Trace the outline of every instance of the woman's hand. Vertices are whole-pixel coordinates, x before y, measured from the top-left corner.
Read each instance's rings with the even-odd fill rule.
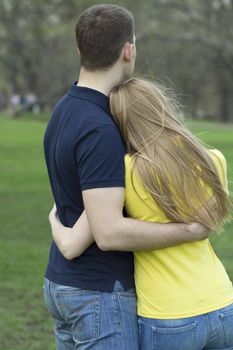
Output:
[[[85,210],[83,212],[73,227],[67,227],[62,224],[57,214],[57,209],[55,204],[50,212],[48,217],[51,228],[51,232],[54,240],[58,248],[64,257],[69,260],[73,259],[81,255],[94,241],[93,237],[90,230]]]
[[[55,202],[54,205],[51,211],[50,211],[48,219],[49,219],[50,224],[51,226],[54,222],[55,221],[59,221],[60,223],[59,217],[57,215],[57,210]]]

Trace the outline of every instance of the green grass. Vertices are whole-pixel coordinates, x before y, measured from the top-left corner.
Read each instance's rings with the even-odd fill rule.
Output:
[[[0,293],[0,350],[31,350],[54,349],[52,323],[43,304],[42,292],[43,276],[47,260],[50,237],[47,220],[48,212],[52,204],[52,200],[49,187],[43,158],[42,139],[45,127],[44,123],[21,120],[14,121],[1,118],[0,123],[0,199],[0,235],[1,239],[0,260],[0,274],[1,278]]]
[[[50,350],[55,349],[53,334],[53,325],[44,306],[42,289],[44,272],[47,262],[50,238],[50,234],[47,217],[52,204],[52,200],[43,157],[42,142],[43,135],[46,125],[43,121],[26,118],[15,120],[0,117],[0,235],[1,239],[0,260],[0,274],[1,278],[0,291],[0,350]],[[220,149],[225,154],[228,164],[228,178],[233,180],[233,127],[205,123],[187,122],[193,131],[209,144]],[[232,259],[233,241],[231,236],[233,231],[233,222],[226,226],[226,233],[219,237],[214,237],[213,242],[216,252],[223,262],[232,280],[233,280],[233,268]],[[232,182],[229,187],[233,190]]]

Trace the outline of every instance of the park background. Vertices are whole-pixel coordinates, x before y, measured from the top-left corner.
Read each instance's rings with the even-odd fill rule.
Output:
[[[0,0],[0,7],[0,186],[0,350],[51,350],[55,348],[53,337],[52,323],[43,304],[43,276],[47,261],[51,237],[47,217],[53,202],[44,161],[42,144],[43,136],[52,107],[59,97],[67,91],[71,82],[78,78],[79,62],[76,50],[74,30],[77,19],[82,10],[98,2],[94,1],[66,0]],[[174,91],[181,106],[183,122],[201,139],[210,146],[220,149],[227,159],[229,186],[232,192],[233,166],[233,0],[170,0],[138,0],[112,1],[107,2],[127,7],[135,15],[135,28],[137,44],[137,60],[135,74],[153,79]],[[233,222],[225,225],[225,233],[211,238],[216,251],[233,281]],[[19,96],[22,100],[17,105],[13,103],[12,96]],[[35,98],[29,103],[24,97],[29,95]]]

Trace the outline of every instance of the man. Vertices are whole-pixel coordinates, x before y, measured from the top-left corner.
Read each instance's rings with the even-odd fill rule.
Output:
[[[133,17],[128,11],[118,6],[105,4],[94,6],[86,10],[79,18],[76,29],[77,42],[81,61],[81,68],[78,83],[74,83],[68,92],[56,105],[46,131],[44,142],[45,154],[51,185],[59,216],[63,224],[72,227],[85,208],[95,241],[78,259],[66,260],[61,254],[53,241],[45,281],[45,301],[54,320],[57,349],[118,349],[138,349],[137,321],[133,274],[133,257],[128,251],[159,248],[204,238],[206,234],[204,228],[197,224],[156,224],[129,219],[123,216],[124,186],[124,157],[125,149],[120,135],[111,117],[109,106],[108,95],[113,87],[130,77],[133,72],[136,54]]]

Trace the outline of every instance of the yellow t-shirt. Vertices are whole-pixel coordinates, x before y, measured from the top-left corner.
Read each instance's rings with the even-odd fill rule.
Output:
[[[215,254],[208,239],[205,240],[182,244],[177,246],[151,251],[142,251],[134,253],[135,268],[135,279],[138,302],[138,315],[146,317],[164,319],[174,319],[194,316],[213,311],[226,306],[233,302],[233,291],[232,284],[222,264]],[[139,177],[135,173],[131,171],[131,156],[125,155],[126,173],[125,207],[129,216],[136,219],[147,221],[165,223],[169,221],[163,212],[148,192],[144,189]],[[226,162],[224,157],[220,151],[211,149],[210,153],[215,163],[225,190],[227,191],[226,168]]]

